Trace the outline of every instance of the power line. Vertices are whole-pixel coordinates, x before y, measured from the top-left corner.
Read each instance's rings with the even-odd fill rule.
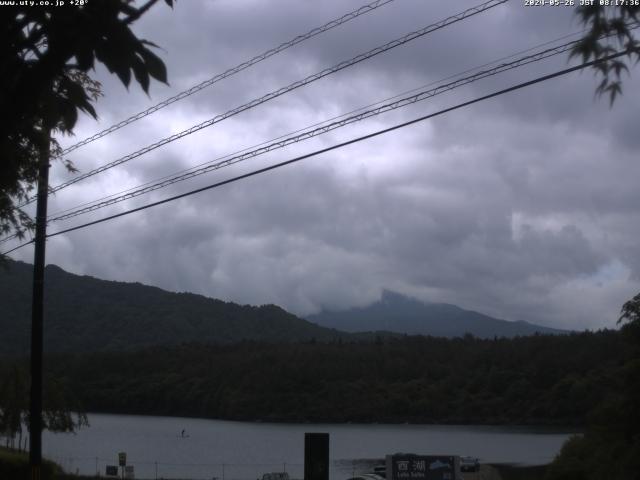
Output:
[[[79,142],[67,148],[53,158],[59,158],[85,145],[105,136],[176,102],[192,95],[203,89],[244,70],[270,57],[302,42],[367,13],[368,13],[395,0],[378,0],[359,8],[295,38],[250,59],[186,90],[126,119]],[[21,208],[35,201],[38,195],[35,195],[17,207]],[[55,187],[49,193],[56,192]],[[62,184],[59,188],[65,188]]]
[[[432,85],[436,85],[445,81],[515,57],[524,53],[530,52],[538,48],[556,43],[562,40],[584,33],[586,28],[539,44],[526,49],[521,50],[500,58],[426,84],[402,93],[344,113],[297,130],[231,153],[213,160],[159,178],[128,189],[68,208],[58,211],[51,215],[50,221],[62,220],[62,218],[57,218],[53,216],[61,216],[66,213],[79,210],[83,207],[88,207],[83,213],[98,209],[93,207],[99,203],[108,202],[112,204],[162,188],[162,186],[151,188],[151,187],[172,179],[180,175],[186,174],[189,176],[178,181],[185,180],[197,175],[192,173],[203,174],[218,168],[209,168],[205,171],[201,171],[203,167],[211,164],[217,160],[229,159],[242,153],[246,153],[253,149],[267,145],[272,142],[286,138],[286,137],[355,113],[366,109],[420,90]],[[20,236],[20,234],[16,233],[0,240],[1,244]],[[626,26],[631,29],[638,28],[638,22],[630,22]],[[138,193],[146,187],[150,188],[146,191]],[[543,51],[535,55],[543,55]],[[259,155],[267,152],[255,153]],[[611,35],[602,35],[601,38]],[[127,195],[124,199],[118,198]],[[569,42],[573,45],[577,42]],[[563,48],[563,45],[555,48]],[[109,201],[113,198],[117,201]]]
[[[50,189],[50,192],[56,192],[80,181],[103,172],[109,169],[129,161],[167,144],[224,120],[301,87],[387,51],[455,23],[507,2],[509,0],[491,0],[449,17],[380,46],[369,51],[347,60],[281,88],[187,129],[158,141],[143,148],[63,183]],[[32,197],[27,203],[32,201],[37,197]]]
[[[533,54],[477,73],[429,90],[424,90],[415,94],[345,118],[308,131],[273,142],[259,148],[232,156],[216,163],[210,162],[205,166],[174,175],[165,177],[156,183],[150,182],[137,189],[129,189],[127,193],[92,202],[87,206],[82,205],[65,211],[56,216],[51,216],[47,221],[52,222],[64,220],[121,202],[215,170],[235,164],[246,160],[323,134],[336,129],[400,108],[416,103],[482,79],[492,76],[566,52],[574,46],[577,42],[568,43]]]
[[[34,243],[34,240],[30,240],[30,241],[20,244],[17,246],[7,251],[3,252],[0,256],[4,256],[9,254],[21,248],[30,244]]]
[[[7,237],[0,239],[0,244],[4,243],[12,239],[20,237],[22,235],[19,233],[15,233],[11,235],[10,235]]]
[[[50,222],[69,218],[133,198],[170,185],[268,152],[288,145],[297,141],[301,141],[326,132],[369,117],[375,114],[384,113],[394,108],[382,103],[401,98],[395,108],[406,106],[407,102],[414,103],[413,97],[401,99],[402,95],[418,92],[415,102],[424,100],[471,82],[556,55],[572,49],[578,41],[569,42],[495,67],[491,70],[479,73],[446,85],[442,85],[430,92],[419,92],[428,87],[499,62],[536,49],[582,33],[584,30],[571,33],[484,64],[444,78],[342,114],[260,143],[197,165],[100,198],[58,211],[49,217]],[[375,112],[365,112],[364,110],[377,105],[383,105]],[[328,122],[343,118],[339,125],[329,127]],[[286,138],[304,131],[300,139]],[[627,27],[633,29],[638,27],[637,22],[631,22]],[[356,118],[347,119],[343,117],[361,112]],[[308,130],[319,125],[325,125],[313,132]],[[1,243],[17,236],[17,234],[0,240]],[[259,148],[267,145],[269,148]]]
[[[426,84],[376,102],[352,110],[296,130],[225,155],[216,159],[167,175],[109,195],[55,212],[51,217],[92,205],[131,193],[160,182],[168,180],[180,175],[195,171],[206,165],[210,165],[215,161],[231,157],[268,144],[286,137],[332,121],[363,110],[420,90],[432,85],[436,85],[443,82],[480,69],[534,50],[586,32],[586,28],[539,44],[483,64]],[[638,28],[638,22],[629,22],[626,26],[631,29]],[[19,236],[15,234],[0,240],[0,244]],[[605,38],[614,34],[604,34],[598,38]],[[157,189],[153,187],[150,191]]]
[[[238,73],[266,59],[300,43],[350,21],[362,15],[370,12],[395,0],[377,0],[348,13],[321,26],[311,30],[260,54],[240,64],[212,77],[153,106],[129,117],[63,150],[56,158],[63,156],[83,146],[107,135],[127,125],[154,113],[159,110],[189,96],[222,80]]]
[[[349,111],[293,131],[225,155],[180,171],[154,179],[144,183],[86,202],[53,213],[51,217],[59,215],[117,197],[134,192],[148,186],[192,172],[198,171],[205,166],[224,159],[229,159],[233,156],[248,152],[252,149],[256,149],[287,137],[353,114],[383,103],[400,98],[405,95],[417,92],[433,85],[437,85],[447,80],[453,79],[488,66],[504,61],[545,46],[550,45],[585,32],[586,28],[548,41],[483,64],[426,84],[387,98]],[[1,243],[18,235],[14,235],[0,241]],[[637,29],[637,24],[631,27]]]
[[[475,99],[467,101],[445,109],[362,136],[285,161],[203,187],[123,212],[49,234],[47,238],[56,236],[82,229],[170,202],[254,176],[273,170],[337,149],[353,144],[433,118],[471,105],[492,98],[577,71],[595,65],[606,62],[629,53],[629,49],[608,56],[565,69],[524,82],[515,85]],[[5,255],[34,242],[30,241],[22,244],[2,254]]]

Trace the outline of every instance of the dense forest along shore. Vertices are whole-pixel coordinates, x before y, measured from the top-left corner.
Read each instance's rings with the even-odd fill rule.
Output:
[[[456,424],[585,426],[590,411],[607,397],[623,389],[621,372],[631,349],[616,330],[565,335],[544,335],[506,339],[410,337],[386,338],[371,342],[351,343],[343,342],[269,343],[247,342],[231,345],[207,345],[187,344],[175,347],[158,347],[132,352],[50,355],[46,363],[49,377],[57,379],[87,412],[179,416],[248,421]]]

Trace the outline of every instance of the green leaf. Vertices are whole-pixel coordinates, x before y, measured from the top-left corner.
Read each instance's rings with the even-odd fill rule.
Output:
[[[145,66],[141,58],[136,56],[133,59],[131,66],[135,77],[137,81],[145,92],[148,93],[149,84],[150,82],[149,75]]]
[[[61,81],[61,87],[64,88],[66,95],[76,108],[80,109],[90,114],[93,118],[97,118],[97,115],[93,106],[91,105],[90,100],[83,86],[72,80],[67,77]]]
[[[90,115],[95,119],[99,118],[95,109],[91,104],[87,102],[84,106],[83,104],[82,110],[89,114]]]
[[[103,42],[103,43],[97,46],[95,50],[95,54],[97,59],[110,71],[108,72],[114,73],[114,62],[113,55],[114,53],[107,42]]]
[[[148,73],[154,78],[166,84],[167,84],[167,76],[166,67],[161,59],[151,51],[145,47],[141,46],[139,49],[140,54],[144,60]]]
[[[125,86],[128,88],[131,78],[131,72],[129,67],[125,65],[119,64],[116,68],[115,72]]]
[[[616,60],[612,62],[613,68],[614,71],[617,77],[620,77],[622,71],[629,73],[629,72],[628,68],[624,62],[617,60]]]
[[[157,48],[160,48],[159,45],[155,44],[155,43],[145,39],[141,39],[140,42],[145,45],[150,46]]]
[[[609,92],[610,102],[610,106],[612,106],[614,102],[617,95],[621,95],[622,91],[620,82],[612,82],[605,90]]]
[[[96,56],[107,68],[111,73],[115,73],[126,87],[128,87],[130,82],[131,76],[130,68],[126,59],[122,54],[122,50],[118,47],[126,48],[126,45],[122,45],[122,43],[109,43],[105,42],[100,47],[96,49]]]
[[[68,100],[61,99],[60,104],[64,129],[68,132],[72,131],[77,121],[78,116],[77,111],[73,103]]]
[[[80,70],[87,71],[92,68],[93,68],[94,64],[94,55],[92,50],[87,48],[80,48],[76,54],[76,59]]]
[[[605,92],[609,82],[608,78],[605,77],[598,86],[595,91],[596,96],[601,96]]]

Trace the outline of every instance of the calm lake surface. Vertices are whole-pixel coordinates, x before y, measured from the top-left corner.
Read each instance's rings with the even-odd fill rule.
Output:
[[[280,424],[235,422],[187,418],[89,414],[90,427],[81,429],[77,434],[43,434],[43,452],[46,457],[56,461],[68,471],[86,474],[105,473],[105,465],[118,465],[118,452],[127,452],[127,463],[134,466],[136,478],[175,478],[233,480],[254,480],[266,472],[287,471],[294,478],[303,478],[304,432],[326,432],[330,434],[331,480],[338,480],[369,471],[376,460],[392,453],[441,454],[468,455],[479,457],[482,462],[532,464],[542,464],[550,462],[573,431],[543,428],[466,426],[317,424]],[[185,429],[185,438],[180,437]]]

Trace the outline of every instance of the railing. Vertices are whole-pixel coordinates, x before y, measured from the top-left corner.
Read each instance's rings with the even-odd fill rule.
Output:
[[[187,480],[252,480],[261,479],[263,473],[278,472],[287,472],[291,479],[303,479],[304,464],[283,462],[269,463],[248,463],[244,464],[232,463],[174,463],[163,461],[138,461],[134,459],[127,459],[127,465],[134,467],[135,479],[154,480]],[[118,466],[117,456],[110,459],[98,457],[64,457],[48,456],[47,458],[57,463],[68,473],[105,477],[107,465]]]

